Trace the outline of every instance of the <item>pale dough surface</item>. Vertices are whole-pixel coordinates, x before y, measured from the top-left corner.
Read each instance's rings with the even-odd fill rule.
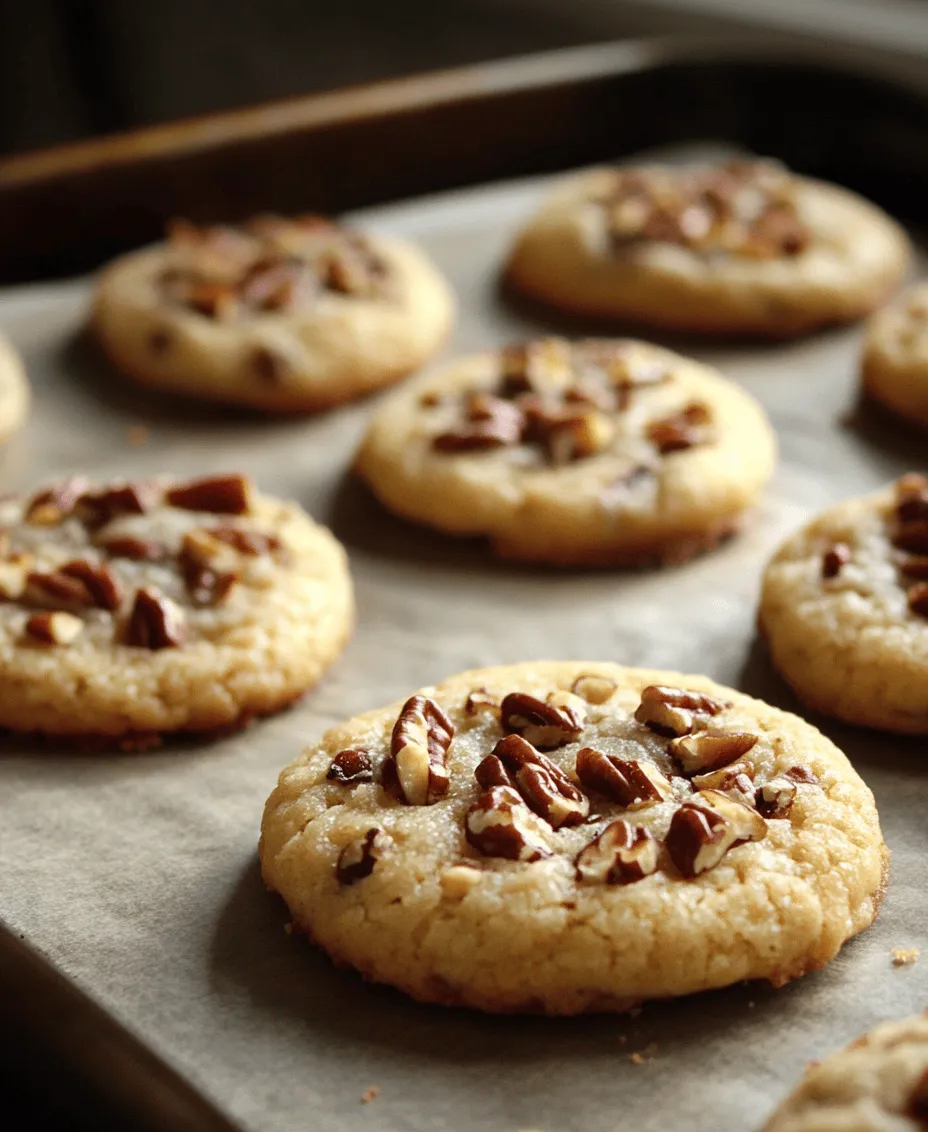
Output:
[[[804,333],[826,324],[853,320],[868,314],[898,286],[910,261],[909,243],[902,229],[880,209],[849,191],[827,183],[794,177],[797,212],[813,234],[809,247],[799,255],[761,260],[733,255],[707,255],[669,243],[649,243],[633,255],[615,256],[609,249],[604,210],[593,199],[609,189],[615,173],[609,168],[592,168],[567,179],[518,236],[506,270],[509,281],[521,292],[566,312],[618,320],[628,320],[669,330],[778,337]]]
[[[437,352],[451,331],[455,303],[449,286],[423,253],[411,244],[393,237],[368,235],[368,244],[387,266],[396,287],[395,298],[372,298],[323,292],[306,312],[268,311],[228,325],[165,302],[156,282],[175,254],[166,243],[118,258],[99,278],[92,323],[104,351],[127,376],[156,389],[268,411],[302,411],[322,409],[362,396],[410,374]],[[275,359],[275,373],[270,378],[254,360],[267,355]],[[168,343],[162,348],[152,349],[152,341]]]
[[[415,380],[393,394],[379,409],[356,458],[356,469],[386,506],[400,515],[454,535],[486,536],[501,556],[564,565],[633,565],[685,559],[736,529],[772,472],[776,456],[776,438],[761,407],[744,391],[709,367],[647,343],[631,344],[641,363],[666,366],[672,380],[636,395],[629,410],[615,415],[616,435],[610,446],[598,454],[558,467],[546,463],[526,445],[485,452],[450,453],[434,450],[433,437],[452,425],[454,410],[448,403],[469,390],[494,391],[499,379],[500,356],[494,352],[463,357]],[[713,442],[661,456],[645,435],[648,424],[675,413],[693,401],[706,405],[712,417]],[[652,473],[617,489],[629,472],[643,465]],[[433,396],[445,402],[433,408],[421,403]]]
[[[926,1125],[906,1113],[911,1093],[928,1069],[928,1018],[922,1014],[904,1020],[884,1023],[808,1070],[801,1082],[777,1110],[763,1132],[917,1132]]]
[[[4,441],[20,428],[24,422],[29,409],[30,395],[29,387],[23,366],[17,354],[5,337],[0,336],[0,442]]]
[[[466,672],[427,690],[456,727],[449,753],[450,790],[437,804],[404,806],[385,793],[377,781],[401,703],[357,717],[331,730],[284,771],[264,811],[261,851],[264,878],[286,899],[296,923],[338,962],[350,965],[372,980],[393,984],[419,999],[500,1011],[541,1010],[554,1013],[625,1009],[639,1000],[687,994],[747,979],[769,979],[777,985],[828,963],[848,938],[866,928],[877,914],[888,859],[871,793],[836,746],[804,721],[701,677],[618,667],[612,664],[538,662]],[[571,857],[592,838],[589,825],[547,833],[553,857],[531,863],[479,857],[462,835],[465,814],[480,792],[472,772],[501,736],[499,721],[488,714],[469,715],[464,706],[468,693],[478,687],[498,696],[517,690],[543,698],[554,689],[569,689],[579,673],[601,674],[618,685],[613,698],[591,711],[580,739],[547,754],[564,770],[572,768],[580,745],[644,759],[666,750],[666,742],[631,719],[644,687],[654,682],[704,692],[730,705],[712,724],[761,736],[747,760],[756,779],[766,779],[800,762],[812,771],[820,785],[801,788],[788,818],[769,821],[766,838],[731,849],[716,867],[690,881],[664,869],[626,886],[578,885]],[[396,840],[368,878],[348,886],[338,885],[335,872],[339,851],[376,823]],[[334,755],[344,748],[362,746],[373,753],[374,782],[346,788],[325,778]],[[662,835],[677,804],[668,802],[635,811],[631,818]],[[478,881],[464,895],[442,883],[447,870],[463,861],[480,869]],[[621,811],[608,801],[602,811],[610,819]]]
[[[875,314],[868,325],[862,360],[862,378],[864,389],[875,399],[896,412],[928,428],[928,283],[922,282],[908,289],[898,301]]]

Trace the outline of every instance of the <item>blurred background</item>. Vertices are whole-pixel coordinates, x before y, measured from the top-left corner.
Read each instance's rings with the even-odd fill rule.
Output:
[[[722,34],[726,32],[782,30],[847,43],[862,42],[928,58],[928,0],[519,0],[328,0],[18,0],[0,0],[0,153],[8,154],[191,115],[363,82],[520,54],[629,36],[670,33]]]

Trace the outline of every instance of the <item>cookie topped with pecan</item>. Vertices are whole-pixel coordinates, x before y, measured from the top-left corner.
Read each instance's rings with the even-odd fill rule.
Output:
[[[400,390],[377,414],[357,458],[357,469],[388,508],[451,533],[487,536],[503,556],[560,564],[627,565],[683,560],[735,530],[772,470],[776,442],[761,408],[745,393],[706,366],[653,345],[633,340],[551,338],[514,344],[497,351],[462,358]]]
[[[783,544],[766,568],[759,620],[776,666],[803,701],[815,709],[851,722],[902,733],[928,734],[928,476],[910,472],[882,491],[847,501],[823,512]]]
[[[859,318],[876,308],[903,278],[910,255],[906,235],[880,209],[845,189],[798,176],[772,161],[734,160],[699,166],[654,165],[591,169],[567,179],[519,235],[506,269],[508,282],[529,297],[569,312],[687,332],[787,337],[824,325]]]
[[[0,503],[0,682],[8,693],[0,698],[0,726],[14,730],[135,745],[172,731],[210,731],[234,726],[287,704],[313,684],[342,648],[352,619],[353,603],[344,553],[333,537],[295,506],[264,496],[241,474],[219,474],[184,481],[165,478],[95,485],[79,474]]]
[[[865,393],[887,408],[923,428],[928,428],[928,283],[923,281],[907,289],[898,300],[877,312],[869,321],[861,359],[861,380]]]
[[[171,225],[165,244],[121,258],[104,272],[97,293],[94,321],[100,344],[123,371],[145,384],[193,396],[269,410],[298,411],[334,405],[398,379],[419,366],[436,350],[450,329],[453,304],[448,286],[422,253],[402,241],[361,231],[315,214],[288,218],[266,214],[237,226],[197,226],[181,220]]]
[[[871,794],[838,749],[802,720],[700,677],[622,668],[617,665],[549,662],[471,671],[338,726],[285,770],[265,809],[261,848],[264,878],[288,900],[295,922],[338,961],[423,999],[501,1011],[540,1010],[555,1013],[625,1009],[643,999],[684,994],[754,977],[782,984],[831,960],[846,939],[870,925],[881,900],[887,856]],[[837,856],[849,866],[839,871],[827,864]]]

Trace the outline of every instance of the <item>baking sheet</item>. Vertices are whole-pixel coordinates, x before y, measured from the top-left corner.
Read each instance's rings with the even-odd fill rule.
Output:
[[[466,667],[539,658],[598,659],[700,672],[791,709],[796,706],[755,642],[754,613],[761,566],[782,537],[812,512],[924,463],[924,440],[869,413],[853,428],[844,419],[854,403],[860,328],[837,330],[797,343],[758,347],[681,344],[741,383],[765,405],[781,437],[781,464],[752,528],[720,550],[681,568],[640,574],[533,571],[495,563],[478,544],[452,542],[387,517],[344,473],[376,400],[312,419],[269,421],[185,406],[126,387],[86,351],[76,337],[86,313],[90,285],[77,281],[0,291],[0,326],[23,351],[35,389],[33,418],[0,464],[0,491],[18,488],[80,468],[100,477],[242,468],[271,492],[298,499],[348,545],[359,603],[358,631],[340,663],[300,706],[219,743],[175,745],[147,754],[96,756],[4,746],[0,752],[0,915],[247,1129],[256,1132],[444,1132],[604,1132],[621,1128],[737,1132],[757,1128],[806,1063],[878,1022],[925,1007],[928,943],[923,861],[928,845],[924,744],[825,726],[875,791],[893,859],[892,881],[880,921],[825,970],[777,991],[755,984],[648,1007],[633,1017],[502,1018],[411,1003],[398,993],[336,970],[301,938],[284,934],[285,906],[261,886],[255,852],[261,810],[281,768],[330,724]],[[512,234],[547,186],[538,178],[371,210],[357,219],[421,242],[451,279],[460,297],[462,319],[448,353],[500,343],[542,328],[501,305],[495,271]],[[922,947],[921,963],[894,969],[890,952],[895,947]],[[133,446],[130,428],[147,427],[148,443]]]

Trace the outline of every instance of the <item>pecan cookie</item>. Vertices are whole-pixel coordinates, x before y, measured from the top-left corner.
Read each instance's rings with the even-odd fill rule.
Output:
[[[27,414],[30,398],[29,385],[21,361],[12,346],[4,337],[0,335],[0,442],[5,441],[23,425]]]
[[[766,568],[758,620],[775,665],[799,697],[812,708],[856,724],[903,733],[928,734],[928,477],[909,473],[888,489],[843,503],[822,513],[783,545]]]
[[[847,939],[873,922],[883,893],[888,858],[871,793],[838,749],[806,722],[700,677],[623,668],[612,664],[543,662],[471,671],[335,728],[284,771],[264,811],[261,851],[264,878],[288,902],[294,921],[336,960],[423,1000],[500,1011],[580,1012],[625,1009],[644,999],[687,994],[752,978],[779,985],[829,962]]]
[[[820,1062],[813,1062],[800,1083],[778,1109],[765,1127],[764,1132],[917,1132],[928,1127],[928,1018],[924,1014],[880,1025],[845,1048]]]
[[[334,538],[295,506],[261,495],[239,474],[182,482],[165,480],[92,486],[79,475],[24,497],[0,501],[0,726],[17,731],[113,740],[130,746],[173,731],[205,731],[236,726],[292,702],[319,678],[344,645],[353,617],[353,598],[344,552]]]
[[[368,393],[409,374],[439,350],[453,322],[453,298],[445,281],[419,250],[396,239],[362,233],[316,215],[286,219],[265,215],[239,228],[198,228],[186,223],[172,225],[167,243],[119,258],[101,275],[92,320],[105,352],[127,376],[158,389],[269,411],[293,412],[322,409]]]
[[[708,367],[652,345],[636,341],[550,339],[463,358],[397,392],[378,412],[357,458],[357,469],[385,505],[399,514],[453,534],[487,536],[500,556],[555,564],[631,565],[684,560],[714,545],[740,526],[744,513],[772,472],[776,440],[762,410],[747,394]]]
[[[907,290],[900,300],[874,315],[868,326],[862,361],[862,383],[866,392],[888,408],[924,427],[928,427],[928,283],[921,283]]]
[[[591,169],[570,178],[520,234],[507,267],[507,279],[518,291],[565,311],[688,332],[788,336],[869,314],[899,283],[909,263],[909,244],[901,229],[878,208],[844,189],[796,176],[772,162],[738,161],[697,168],[653,166]]]

